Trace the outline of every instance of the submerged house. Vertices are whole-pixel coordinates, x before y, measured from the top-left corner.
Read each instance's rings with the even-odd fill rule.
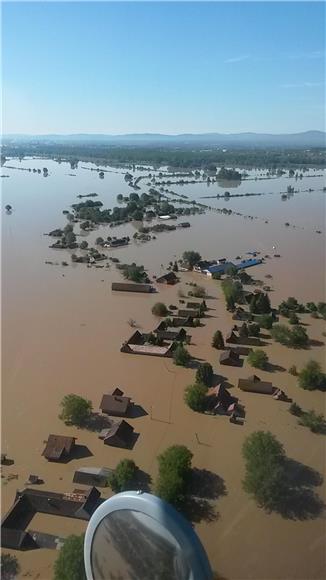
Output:
[[[104,394],[101,401],[100,406],[101,411],[106,414],[114,416],[126,416],[130,410],[132,406],[131,400],[129,397],[123,396],[123,392],[122,395],[108,394]]]
[[[241,390],[249,392],[253,392],[265,394],[273,394],[274,390],[273,386],[271,382],[261,381],[259,377],[254,374],[246,379],[238,379],[238,386]]]
[[[172,321],[173,327],[193,327],[194,325],[194,319],[192,316],[182,317],[178,317],[173,317]],[[196,315],[196,319],[198,317],[197,313]]]
[[[134,432],[134,428],[128,423],[122,419],[123,420],[113,423],[111,427],[102,431],[99,436],[99,438],[103,439],[104,444],[116,447],[128,448],[131,446]]]
[[[237,344],[239,339],[238,335],[232,330],[226,337],[225,340],[225,342],[232,344]]]
[[[42,454],[47,460],[52,461],[61,461],[66,459],[70,457],[75,446],[76,438],[50,434],[47,441],[46,446]]]
[[[112,291],[138,292],[143,293],[150,293],[155,291],[153,287],[149,284],[145,284],[128,282],[113,282],[111,286]]]
[[[178,310],[178,317],[182,317],[186,318],[190,317],[192,318],[196,318],[200,317],[200,314],[198,310],[194,309],[182,309]]]
[[[240,361],[239,353],[232,349],[229,349],[221,353],[219,361],[221,365],[223,365],[238,366]]]
[[[180,330],[155,330],[157,337],[165,341],[170,341],[187,342],[189,343],[191,338],[186,332],[184,328],[180,328]]]
[[[88,521],[101,502],[100,493],[95,487],[85,490],[77,489],[70,493],[59,493],[29,488],[17,492],[12,506],[1,521],[1,544],[2,548],[22,550],[40,548],[43,544],[38,542],[38,538],[44,538],[44,534],[28,529],[26,530],[33,518],[37,513],[74,518]],[[52,546],[57,548],[57,544],[54,541]],[[46,536],[50,540],[50,534]],[[57,539],[53,536],[53,540]]]
[[[165,284],[172,285],[176,284],[179,280],[175,273],[172,271],[171,271],[157,278],[156,277],[156,282]]]
[[[136,330],[130,338],[125,342],[123,344],[120,349],[120,352],[132,354],[148,355],[153,356],[168,357],[172,357],[175,346],[174,343],[161,346],[154,345],[146,342],[147,335],[143,334]]]

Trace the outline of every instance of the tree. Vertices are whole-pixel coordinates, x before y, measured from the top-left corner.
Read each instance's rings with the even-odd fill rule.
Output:
[[[177,366],[187,366],[187,365],[191,359],[191,357],[189,353],[185,347],[181,344],[178,344],[175,349],[173,353],[173,357],[174,361]]]
[[[271,432],[257,431],[248,436],[245,441],[242,448],[242,452],[245,462],[245,477],[243,481],[243,487],[246,492],[253,496],[259,505],[269,510],[275,508],[282,497],[284,489],[284,465],[285,453],[282,445]]]
[[[200,412],[204,411],[205,407],[206,398],[207,390],[207,385],[197,382],[193,384],[186,387],[185,392],[184,399],[186,403],[191,409],[195,411]]]
[[[210,386],[213,378],[213,368],[211,364],[206,362],[199,364],[199,365],[196,372],[196,381],[197,383],[201,383],[207,386],[208,387]]]
[[[225,272],[226,275],[231,277],[232,278],[238,275],[238,271],[237,267],[232,264],[231,264],[226,267]]]
[[[307,346],[309,342],[309,338],[306,331],[304,327],[300,326],[296,326],[291,330],[290,331],[290,346],[292,346],[296,348],[303,348]]]
[[[258,323],[253,322],[253,323],[248,324],[248,335],[251,336],[255,337],[259,337],[260,333],[260,327]]]
[[[5,209],[7,212],[11,212],[12,210],[12,206],[9,204],[8,203],[5,207]]]
[[[108,479],[108,483],[112,490],[116,493],[118,493],[126,490],[128,486],[134,477],[137,470],[137,467],[134,461],[130,459],[122,459],[118,464],[114,472],[110,475]]]
[[[192,270],[195,265],[201,260],[201,256],[198,252],[194,251],[185,251],[183,254],[183,260],[188,266],[191,270]]]
[[[255,314],[267,314],[271,311],[271,307],[270,300],[268,294],[261,292],[257,293],[259,294],[253,294],[250,304],[250,311]]]
[[[176,260],[173,265],[172,269],[174,272],[178,272],[179,270],[179,268]]]
[[[227,305],[230,304],[241,301],[243,293],[243,287],[241,282],[232,280],[231,278],[227,278],[222,281],[222,288],[225,298]]]
[[[65,540],[64,544],[60,550],[54,565],[54,580],[86,580],[86,574],[84,564],[84,536],[70,535]]]
[[[292,365],[289,369],[289,374],[294,375],[292,376],[297,376],[298,372],[297,374],[297,367],[294,365]]]
[[[326,319],[326,302],[319,302],[317,306],[319,312],[323,318],[324,319]]]
[[[220,330],[218,330],[214,333],[212,341],[212,346],[217,349],[224,349],[224,341],[222,333]]]
[[[66,233],[64,238],[67,245],[69,246],[75,243],[76,241],[76,237],[75,233],[71,231]]]
[[[165,304],[160,302],[158,302],[154,304],[152,308],[152,313],[156,316],[163,317],[167,316],[168,312],[168,310]]]
[[[268,357],[266,353],[262,350],[260,349],[255,349],[257,350],[252,350],[249,354],[247,359],[249,364],[254,367],[257,368],[261,369],[265,369],[268,361]]]
[[[72,394],[68,394],[70,395],[65,395],[61,402],[62,411],[58,418],[62,419],[65,422],[71,424],[80,426],[84,424],[90,416],[92,409],[92,404],[90,400],[87,400],[82,397],[78,395]]]
[[[319,389],[324,387],[326,383],[326,375],[322,372],[320,364],[316,361],[310,360],[303,369],[299,372],[298,383],[300,387],[306,390],[312,390]]]
[[[156,487],[156,493],[163,499],[175,505],[179,503],[184,499],[186,486],[191,467],[191,463],[193,455],[189,449],[182,445],[175,445],[166,449],[163,453],[158,456],[159,472]]]
[[[88,245],[88,242],[86,241],[82,241],[80,244],[80,249],[87,249]]]
[[[292,402],[289,408],[289,412],[293,415],[296,416],[300,416],[304,413],[303,412],[301,408],[297,403],[293,402],[293,404]]]
[[[95,243],[97,245],[102,245],[104,243],[104,239],[101,237],[97,237]]]
[[[20,571],[20,566],[16,556],[12,555],[8,553],[1,553],[1,580],[14,580]]]

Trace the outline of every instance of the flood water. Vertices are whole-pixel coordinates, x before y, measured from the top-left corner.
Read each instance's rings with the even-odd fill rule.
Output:
[[[78,169],[71,170],[70,165],[46,160],[8,160],[6,166],[49,168],[48,176],[2,167],[2,194],[2,451],[14,459],[14,464],[1,470],[6,479],[10,473],[18,478],[3,482],[3,510],[10,508],[17,488],[22,488],[30,473],[38,474],[46,482],[42,488],[54,491],[72,491],[74,470],[85,465],[114,467],[121,458],[130,457],[155,480],[157,469],[157,455],[168,446],[177,443],[186,444],[194,453],[193,465],[199,469],[207,469],[223,478],[227,493],[208,498],[218,516],[209,515],[209,506],[203,506],[195,522],[214,569],[226,578],[242,580],[306,579],[321,580],[326,572],[324,551],[325,521],[320,517],[285,519],[258,509],[242,490],[243,469],[241,447],[245,436],[257,429],[271,430],[283,443],[289,456],[321,473],[325,471],[323,438],[297,425],[283,403],[242,392],[241,399],[247,407],[247,420],[243,427],[232,426],[227,420],[195,414],[184,406],[183,388],[194,380],[194,370],[175,367],[170,360],[121,354],[120,345],[133,332],[127,321],[132,318],[146,331],[158,323],[151,313],[151,306],[159,299],[168,304],[178,304],[177,288],[160,288],[157,296],[111,294],[111,282],[121,279],[113,265],[108,269],[86,268],[85,264],[71,264],[69,251],[48,249],[53,240],[43,234],[67,223],[62,212],[78,201],[76,195],[97,192],[105,207],[114,207],[117,194],[129,195],[133,190],[125,183],[123,171],[112,168],[101,180],[97,172],[81,169],[93,164],[80,163]],[[325,301],[325,204],[324,179],[311,172],[301,180],[282,178],[245,182],[235,188],[215,184],[169,185],[169,189],[216,208],[228,208],[256,219],[207,211],[204,215],[186,216],[192,227],[156,235],[157,239],[145,244],[132,243],[127,247],[107,252],[124,262],[144,264],[150,275],[164,273],[167,264],[188,249],[198,250],[206,258],[245,256],[249,250],[282,257],[268,259],[249,273],[263,280],[267,273],[274,277],[267,282],[274,288],[270,295],[273,305],[292,294],[302,301]],[[65,426],[58,418],[60,399],[71,391],[91,399],[96,411],[103,393],[119,386],[149,413],[130,421],[140,435],[133,451],[106,448],[94,433]],[[210,316],[202,328],[192,330],[191,354],[212,363],[216,373],[225,375],[234,384],[252,371],[246,362],[243,369],[219,367],[217,353],[210,346],[212,334],[218,327],[224,332],[230,329],[231,320],[225,309],[218,283],[202,279],[199,274],[185,273],[181,275],[183,290],[189,281],[203,281],[209,295]],[[266,349],[272,361],[287,370],[291,364],[301,365],[311,357],[324,364],[323,321],[307,317],[308,333],[321,344],[312,351],[293,351],[269,342]],[[90,450],[91,456],[62,465],[48,463],[41,455],[48,433],[73,435]],[[298,390],[295,378],[284,371],[259,374],[282,388],[304,408],[324,412],[325,393]],[[56,554],[47,549],[31,553],[17,553],[24,573],[29,572],[32,578],[51,578],[51,567]],[[96,237],[133,235],[138,225],[130,223],[116,228],[104,226],[77,239],[93,243]],[[231,193],[266,192],[264,196],[223,199],[201,199],[227,190]],[[280,197],[289,184],[301,191],[285,201]],[[148,190],[145,179],[140,182],[139,194]],[[13,206],[10,216],[3,210],[6,203]],[[63,259],[69,263],[68,267],[60,266]],[[59,263],[55,265],[44,264],[48,260]],[[195,432],[203,443],[198,445]]]

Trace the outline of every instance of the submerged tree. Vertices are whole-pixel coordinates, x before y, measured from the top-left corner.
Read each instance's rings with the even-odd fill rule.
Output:
[[[84,536],[70,535],[65,540],[64,544],[60,550],[54,565],[54,580],[86,580],[86,575],[84,563]]]
[[[92,409],[92,404],[90,400],[87,400],[82,397],[78,395],[72,394],[68,394],[70,395],[65,395],[61,402],[61,406],[62,410],[60,416],[58,417],[67,423],[82,426],[87,420],[90,417]]]

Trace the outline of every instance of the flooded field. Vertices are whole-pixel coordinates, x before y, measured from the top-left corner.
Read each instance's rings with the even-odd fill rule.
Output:
[[[4,513],[13,502],[16,489],[22,489],[31,472],[45,480],[41,488],[61,492],[73,490],[73,472],[81,466],[114,467],[121,458],[130,456],[154,481],[157,470],[157,455],[173,443],[186,444],[193,452],[193,467],[206,469],[221,478],[220,492],[204,498],[194,507],[193,520],[215,571],[228,580],[322,580],[326,574],[325,551],[325,520],[320,509],[299,509],[289,517],[264,512],[243,492],[241,484],[244,475],[241,447],[245,437],[257,429],[269,430],[277,436],[297,469],[309,468],[325,475],[325,438],[298,425],[285,403],[263,396],[233,390],[247,409],[244,426],[231,425],[227,418],[195,414],[184,405],[183,396],[185,386],[194,380],[194,370],[176,367],[171,360],[120,353],[120,346],[133,332],[128,323],[131,317],[143,330],[151,330],[157,322],[150,309],[158,299],[168,305],[178,303],[178,289],[189,290],[186,282],[197,281],[207,288],[209,312],[204,326],[191,330],[192,340],[189,349],[194,358],[211,362],[217,375],[223,375],[235,386],[239,377],[246,377],[253,372],[245,360],[243,368],[220,367],[217,353],[210,345],[213,333],[218,327],[224,333],[231,329],[232,319],[226,311],[219,283],[207,279],[196,273],[180,273],[181,283],[173,287],[160,287],[157,295],[111,294],[111,282],[120,280],[120,275],[113,265],[108,269],[87,268],[84,264],[72,264],[69,251],[48,249],[52,239],[42,234],[67,223],[62,211],[78,201],[77,195],[97,192],[105,207],[114,207],[117,194],[129,195],[133,190],[125,183],[123,171],[114,169],[100,180],[97,172],[84,169],[93,165],[80,163],[78,169],[71,170],[70,165],[46,160],[8,160],[7,165],[37,168],[48,167],[49,177],[3,167],[1,173],[11,177],[2,179],[2,451],[14,460],[14,465],[2,467],[2,508]],[[143,244],[133,242],[125,248],[106,251],[122,262],[144,264],[151,277],[165,272],[169,261],[181,257],[184,250],[197,250],[206,258],[233,257],[253,250],[274,256],[249,273],[262,280],[269,273],[273,307],[291,295],[304,302],[325,300],[325,178],[312,176],[297,180],[285,178],[244,182],[229,193],[262,191],[273,195],[229,199],[199,199],[230,189],[213,184],[172,185],[168,188],[216,208],[226,207],[257,219],[209,212],[184,218],[192,224],[188,229],[158,234],[156,240]],[[96,411],[103,394],[117,386],[147,411],[147,415],[129,420],[140,436],[132,452],[104,446],[95,433],[66,426],[58,418],[60,401],[66,393],[76,393],[91,399]],[[259,376],[281,388],[303,408],[325,413],[325,393],[302,391],[287,370],[294,363],[299,369],[310,358],[318,359],[325,369],[324,322],[303,314],[307,332],[317,345],[308,350],[291,350],[267,339],[265,349],[275,367],[272,373],[259,371]],[[41,455],[49,433],[77,436],[77,443],[87,446],[90,456],[63,464],[48,463]],[[17,554],[23,574],[46,580],[51,577],[56,551],[40,550]],[[130,223],[116,228],[103,227],[80,238],[93,243],[96,237],[133,235],[138,224]],[[307,479],[303,498],[319,504],[315,496],[323,498],[323,487]],[[303,190],[282,202],[280,193],[290,184]],[[80,533],[80,523],[72,520],[67,533]],[[65,529],[65,522],[55,519],[48,529]],[[37,516],[44,532],[48,531],[43,516]],[[10,216],[3,209],[7,203],[13,206]],[[138,192],[148,191],[145,178]],[[111,491],[105,487],[103,494],[107,498]],[[60,266],[63,259],[69,263],[68,267]],[[60,265],[46,265],[47,259]],[[286,228],[285,221],[297,227]]]

